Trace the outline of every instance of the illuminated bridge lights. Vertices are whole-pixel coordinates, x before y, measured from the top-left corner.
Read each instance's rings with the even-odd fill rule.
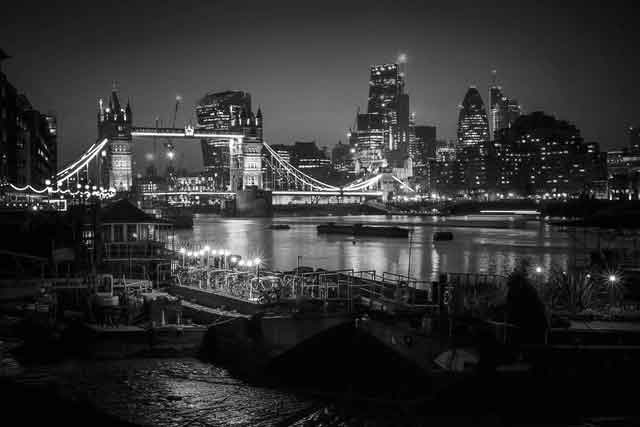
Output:
[[[396,183],[405,191],[416,193],[413,189],[396,176],[379,173],[374,176],[358,180],[343,187],[334,186],[323,182],[310,176],[292,165],[266,143],[262,141],[262,146],[266,149],[268,156],[266,164],[281,182],[285,182],[285,189],[272,188],[272,194],[277,195],[326,196],[370,196],[379,197],[383,195],[382,187],[391,183]],[[30,191],[40,194],[48,191],[74,195],[81,193],[82,187],[75,192],[60,189],[65,185],[69,186],[71,180],[74,176],[77,185],[79,185],[80,175],[88,171],[90,162],[98,157],[104,157],[106,153],[105,147],[110,143],[110,138],[104,138],[92,144],[79,158],[72,162],[58,173],[55,178],[55,186],[58,190],[36,189],[32,187],[14,187],[15,191]],[[220,138],[229,140],[229,144],[236,150],[240,147],[232,144],[243,144],[244,136],[241,132],[223,131],[200,131],[188,126],[183,129],[175,128],[156,128],[134,127],[131,132],[131,137],[171,137],[193,139]],[[236,192],[228,191],[180,191],[176,192],[143,192],[148,196],[195,195],[233,197]],[[111,188],[107,191],[98,192],[99,196],[115,195],[115,190]]]

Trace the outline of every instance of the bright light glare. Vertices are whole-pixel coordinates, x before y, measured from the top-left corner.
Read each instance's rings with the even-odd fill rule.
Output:
[[[261,263],[261,259],[258,257],[254,259],[254,263],[257,265],[259,265]]]
[[[613,283],[617,282],[618,279],[617,276],[612,274],[613,275],[609,275],[608,278],[609,282]]]
[[[541,273],[542,271],[542,267],[538,266],[535,269],[536,273]]]
[[[181,247],[179,251],[181,254],[185,254],[186,250],[184,247]]]

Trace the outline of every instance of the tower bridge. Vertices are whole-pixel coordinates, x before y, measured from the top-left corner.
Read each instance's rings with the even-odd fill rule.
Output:
[[[55,192],[69,192],[102,188],[113,193],[133,191],[132,146],[135,140],[150,138],[187,141],[197,141],[214,140],[217,144],[228,145],[228,176],[226,188],[202,192],[173,192],[169,191],[142,193],[146,196],[166,196],[179,193],[183,195],[212,195],[227,198],[249,187],[271,191],[276,204],[288,202],[295,198],[332,198],[364,201],[369,198],[385,198],[389,193],[414,192],[406,183],[388,172],[382,172],[358,180],[342,187],[327,184],[303,172],[284,159],[262,139],[262,114],[259,109],[257,116],[232,111],[231,127],[227,129],[210,129],[202,126],[166,127],[133,126],[131,103],[122,108],[117,91],[114,86],[107,106],[101,98],[98,104],[97,122],[98,140],[91,144],[80,157],[67,165],[52,179],[51,186]]]

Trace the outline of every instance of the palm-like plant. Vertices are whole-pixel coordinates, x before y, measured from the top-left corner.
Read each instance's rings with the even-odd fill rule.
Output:
[[[575,314],[587,309],[593,308],[596,302],[596,298],[599,287],[597,283],[589,272],[566,272],[555,268],[551,270],[548,282],[542,285],[541,294],[543,300],[549,309],[553,309],[564,308],[572,314]]]

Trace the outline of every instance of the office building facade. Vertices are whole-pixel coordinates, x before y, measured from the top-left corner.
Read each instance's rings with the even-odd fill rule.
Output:
[[[9,82],[7,77],[0,68],[0,181],[11,183],[18,186],[30,185],[37,188],[43,188],[48,181],[53,181],[57,170],[57,126],[55,116],[42,114],[32,106],[26,96],[19,93],[17,89]],[[9,57],[0,49],[0,64]]]

